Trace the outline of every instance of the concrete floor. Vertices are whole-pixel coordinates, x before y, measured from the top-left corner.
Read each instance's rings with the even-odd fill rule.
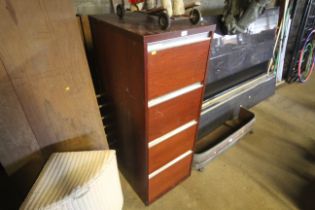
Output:
[[[177,210],[193,209],[202,210],[218,210],[273,209],[277,210],[286,209],[315,209],[315,76],[309,83],[305,84],[284,85],[278,88],[275,95],[252,109],[256,116],[256,123],[254,127],[254,133],[245,137],[234,147],[208,165],[204,172],[193,171],[191,177],[149,207],[145,207],[126,181],[121,178],[125,201],[124,210],[140,209]]]

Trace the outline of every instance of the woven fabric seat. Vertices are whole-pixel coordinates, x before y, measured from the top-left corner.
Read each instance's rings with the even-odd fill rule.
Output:
[[[100,209],[109,210],[117,210],[122,209],[123,203],[123,199],[117,166],[115,151],[109,150],[104,151],[69,152],[61,153],[54,153],[50,157],[28,195],[20,208],[29,210],[42,209],[48,210],[57,209],[73,209],[96,210]]]

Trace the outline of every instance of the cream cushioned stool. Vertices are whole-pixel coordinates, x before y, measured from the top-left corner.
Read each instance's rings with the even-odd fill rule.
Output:
[[[104,151],[69,152],[61,153],[54,153],[50,157],[28,195],[20,208],[30,210],[40,209],[51,210],[60,209],[105,210],[118,210],[122,209],[123,203],[123,199],[117,166],[115,151],[109,150]]]

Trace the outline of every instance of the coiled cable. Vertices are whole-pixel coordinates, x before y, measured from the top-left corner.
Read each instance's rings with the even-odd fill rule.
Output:
[[[300,82],[304,83],[304,82],[308,81],[311,75],[314,70],[315,65],[314,46],[315,38],[314,40],[315,30],[313,30],[308,36],[300,53],[300,55],[298,65],[298,77],[300,81]]]

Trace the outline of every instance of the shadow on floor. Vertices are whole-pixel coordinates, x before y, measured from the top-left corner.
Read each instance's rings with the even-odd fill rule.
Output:
[[[302,190],[300,193],[300,197],[298,199],[298,207],[302,210],[314,210],[315,208],[315,177],[314,180],[306,185]]]
[[[313,176],[312,180],[309,181],[300,191],[300,195],[297,199],[296,197],[298,207],[302,210],[315,210],[315,176]],[[315,155],[310,153],[305,153],[305,154],[304,158],[311,163],[315,168]],[[314,151],[315,153],[315,143],[311,151]]]

